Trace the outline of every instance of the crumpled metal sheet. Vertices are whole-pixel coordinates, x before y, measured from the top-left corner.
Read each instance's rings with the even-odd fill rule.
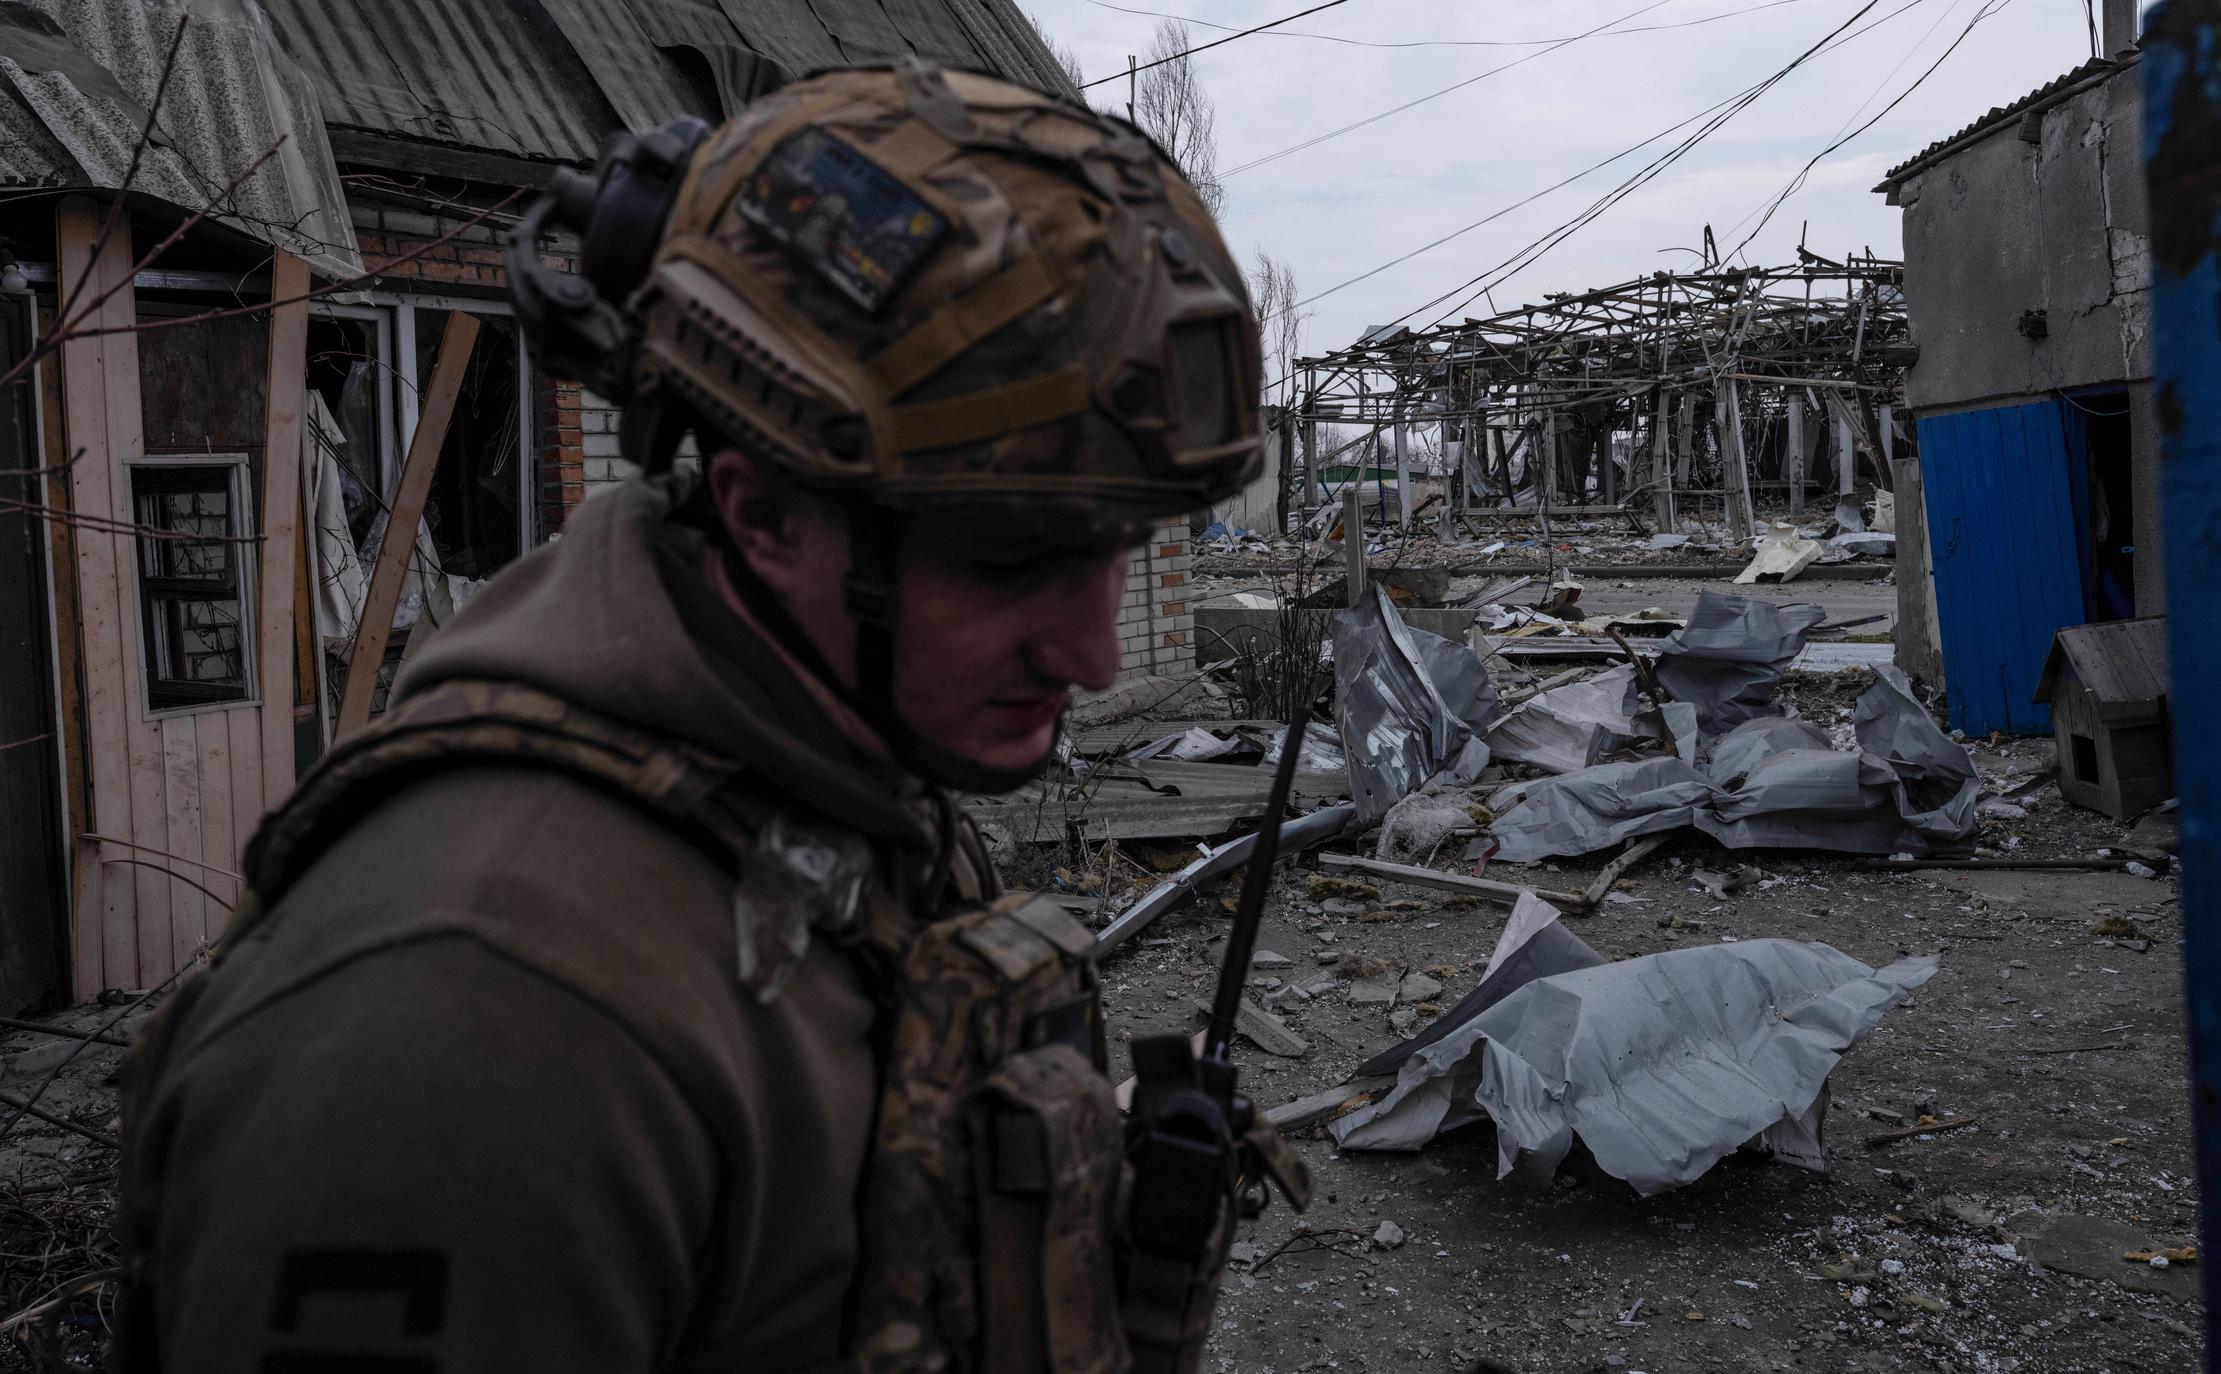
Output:
[[[1753,584],[1763,578],[1780,582],[1791,581],[1821,556],[1822,547],[1818,542],[1803,537],[1793,524],[1776,522],[1757,543],[1752,562],[1732,580],[1739,585]]]
[[[1806,722],[1778,716],[1749,720],[1722,737],[1701,765],[1670,757],[1604,765],[1526,785],[1491,827],[1501,861],[1520,862],[1590,853],[1629,839],[1694,826],[1732,848],[1797,847],[1870,854],[1921,853],[1961,843],[1976,834],[1979,778],[1967,750],[1944,734],[1913,695],[1901,671],[1884,665],[1854,710],[1855,752],[1836,749],[1824,734]]]
[[[1359,826],[1381,818],[1391,806],[1438,774],[1448,771],[1453,781],[1471,781],[1487,764],[1490,753],[1480,737],[1497,713],[1499,703],[1484,666],[1468,646],[1406,625],[1378,582],[1359,605],[1334,616],[1331,648],[1337,683],[1336,714]]]
[[[1670,702],[1660,709],[1642,704],[1633,664],[1623,664],[1598,675],[1542,692],[1512,709],[1490,726],[1485,739],[1492,759],[1526,763],[1553,773],[1570,773],[1593,765],[1607,754],[1644,738],[1670,743],[1684,760],[1695,761],[1699,730],[1696,709],[1688,703]]]
[[[1579,1138],[1605,1170],[1646,1196],[1691,1182],[1728,1154],[1754,1144],[1803,1167],[1824,1171],[1823,1116],[1827,1078],[1844,1053],[1870,1032],[1886,1011],[1936,972],[1936,956],[1907,957],[1878,971],[1824,944],[1755,940],[1674,950],[1615,963],[1606,961],[1556,923],[1556,909],[1524,893],[1480,987],[1404,1057],[1395,1086],[1380,1101],[1336,1120],[1328,1127],[1343,1149],[1413,1149],[1445,1130],[1486,1117],[1497,1127],[1500,1179],[1517,1167],[1547,1178]]]
[[[1708,590],[1701,593],[1687,625],[1666,639],[1654,664],[1658,678],[1670,698],[1696,706],[1702,733],[1710,739],[1747,720],[1776,713],[1772,705],[1773,689],[1803,648],[1806,635],[1826,617],[1824,609],[1811,605],[1778,605],[1767,601],[1725,595]]]

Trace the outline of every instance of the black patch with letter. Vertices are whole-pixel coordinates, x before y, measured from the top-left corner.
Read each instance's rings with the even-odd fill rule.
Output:
[[[859,150],[821,129],[804,128],[780,143],[743,185],[737,203],[742,213],[845,295],[876,313],[948,230],[948,219]]]

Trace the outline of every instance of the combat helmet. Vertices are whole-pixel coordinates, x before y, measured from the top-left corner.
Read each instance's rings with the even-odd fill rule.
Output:
[[[690,430],[706,452],[729,443],[844,501],[852,526],[843,601],[859,625],[854,703],[920,771],[950,781],[959,772],[908,733],[893,708],[893,538],[905,517],[972,523],[1003,542],[1070,547],[1137,542],[1154,522],[1228,498],[1260,471],[1261,344],[1240,271],[1203,203],[1162,150],[1131,123],[1002,79],[909,61],[817,73],[765,97],[714,131],[697,119],[614,138],[592,175],[563,171],[509,237],[509,286],[529,345],[543,367],[623,404],[622,452],[651,474],[666,468]],[[540,259],[538,241],[558,224],[580,235],[578,272],[562,272]],[[759,607],[774,634],[809,662],[808,644],[773,604]]]
[[[544,366],[624,404],[624,453],[651,472],[666,466],[689,428],[745,448],[809,485],[860,497],[880,507],[1059,529],[1153,520],[1224,500],[1259,470],[1260,347],[1240,271],[1198,196],[1154,143],[1128,122],[999,78],[912,62],[818,73],[762,99],[713,132],[696,120],[614,140],[593,176],[564,172],[511,239],[511,287]],[[578,229],[585,245],[579,275],[559,274],[540,261],[532,242],[553,220]]]

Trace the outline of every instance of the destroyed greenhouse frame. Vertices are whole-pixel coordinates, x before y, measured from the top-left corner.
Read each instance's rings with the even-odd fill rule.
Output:
[[[1407,527],[1416,513],[1412,431],[1438,426],[1455,520],[1590,518],[1645,503],[1660,528],[1675,529],[1684,513],[1717,510],[1735,540],[1750,538],[1758,493],[1780,492],[1794,517],[1816,491],[1848,496],[1868,472],[1878,488],[1890,489],[1902,434],[1903,374],[1916,358],[1903,297],[1903,264],[1863,255],[1838,262],[1802,249],[1796,265],[1666,272],[1458,323],[1375,329],[1353,347],[1300,361],[1300,397],[1285,419],[1300,457],[1287,469],[1303,511],[1316,512],[1337,497],[1336,462],[1358,448],[1354,469],[1338,485],[1364,484],[1367,456],[1389,442],[1397,475],[1397,522]],[[1321,451],[1322,426],[1356,426],[1359,436]],[[1385,505],[1385,457],[1374,482]]]

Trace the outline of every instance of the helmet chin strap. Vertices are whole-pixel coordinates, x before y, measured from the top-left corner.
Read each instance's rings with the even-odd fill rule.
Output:
[[[856,625],[854,688],[846,688],[780,599],[750,570],[734,545],[727,540],[723,552],[728,578],[758,621],[812,674],[834,691],[872,727],[898,761],[928,781],[959,791],[1005,793],[1040,775],[1054,759],[1054,745],[1039,758],[1019,768],[994,768],[972,761],[918,733],[903,720],[896,705],[894,675],[895,617],[898,609],[893,572],[894,525],[887,512],[867,502],[855,502],[850,509],[850,565],[842,580],[843,604]]]

